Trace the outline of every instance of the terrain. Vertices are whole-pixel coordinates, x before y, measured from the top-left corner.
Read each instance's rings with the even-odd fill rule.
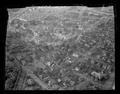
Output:
[[[115,41],[114,21],[113,10],[108,11],[109,8],[104,11],[99,11],[95,8],[90,9],[88,8],[80,8],[75,10],[71,8],[57,11],[53,8],[46,12],[40,12],[43,10],[32,10],[32,12],[26,10],[25,12],[18,15],[21,15],[16,17],[11,14],[17,15],[14,13],[9,13],[12,15],[8,22],[7,34],[6,41],[6,53],[5,74],[5,89],[8,90],[111,90],[115,80]]]

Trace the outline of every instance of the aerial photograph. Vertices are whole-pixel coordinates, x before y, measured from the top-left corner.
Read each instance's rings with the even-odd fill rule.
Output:
[[[85,6],[30,6],[32,7],[18,8],[11,8],[7,9],[9,17],[7,23],[7,31],[5,49],[5,90],[65,90],[115,90],[115,34],[114,7],[112,6],[91,7]]]

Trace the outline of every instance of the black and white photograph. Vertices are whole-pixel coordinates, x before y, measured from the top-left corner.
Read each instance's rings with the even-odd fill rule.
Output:
[[[34,6],[22,8],[7,8],[8,14],[7,29],[5,47],[5,90],[54,90],[62,91],[77,90],[115,90],[115,23],[114,6],[110,6],[92,7],[84,6]]]

